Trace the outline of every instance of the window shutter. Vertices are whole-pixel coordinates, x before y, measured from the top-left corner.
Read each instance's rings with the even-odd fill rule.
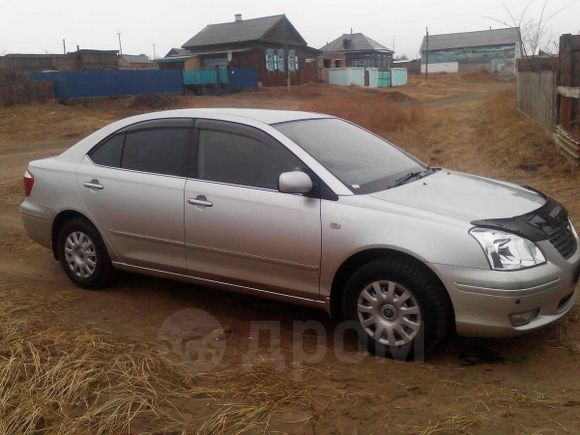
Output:
[[[266,52],[266,69],[269,73],[270,72],[274,71],[274,54],[272,49],[267,49]]]
[[[289,50],[288,55],[288,65],[289,71],[294,72],[298,70],[298,60],[297,55],[295,50]]]
[[[277,50],[278,64],[278,71],[283,72],[285,71],[285,53],[284,49],[279,49]]]

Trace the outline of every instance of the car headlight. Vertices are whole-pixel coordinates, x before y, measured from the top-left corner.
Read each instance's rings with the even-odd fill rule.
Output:
[[[479,243],[482,247],[492,269],[495,270],[515,270],[522,269],[538,265],[546,262],[545,257],[535,243],[517,235],[497,230],[485,228],[471,228],[470,233]]]

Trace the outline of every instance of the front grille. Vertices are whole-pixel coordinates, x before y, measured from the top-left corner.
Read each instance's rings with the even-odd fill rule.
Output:
[[[550,235],[549,239],[552,244],[564,258],[568,259],[575,253],[577,245],[576,240],[568,222],[564,222],[566,223],[559,228],[555,232]]]

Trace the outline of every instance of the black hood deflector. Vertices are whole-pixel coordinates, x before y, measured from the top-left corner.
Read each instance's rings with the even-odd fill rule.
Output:
[[[533,242],[549,239],[552,234],[568,221],[568,214],[566,209],[562,205],[552,198],[525,185],[527,189],[533,190],[546,198],[546,203],[538,209],[523,215],[509,218],[487,219],[472,221],[471,223],[479,227],[502,230],[522,236]]]

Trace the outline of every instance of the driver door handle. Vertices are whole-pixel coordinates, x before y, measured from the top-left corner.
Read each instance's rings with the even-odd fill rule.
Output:
[[[98,180],[97,179],[93,179],[93,180],[86,182],[83,183],[83,186],[90,189],[101,190],[105,187],[104,186],[100,184]]]
[[[202,208],[211,207],[213,206],[213,202],[209,201],[204,195],[199,195],[195,198],[189,198],[187,201],[189,204],[197,206]]]

